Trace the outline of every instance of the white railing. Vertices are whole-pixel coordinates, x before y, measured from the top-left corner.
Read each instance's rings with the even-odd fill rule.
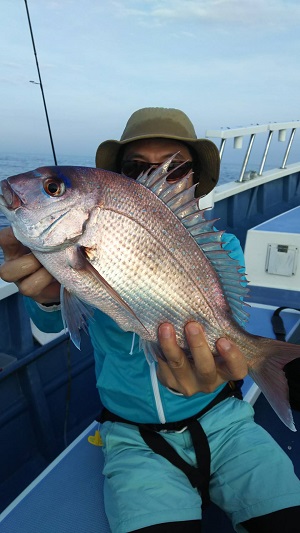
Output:
[[[234,139],[234,149],[242,149],[244,137],[250,137],[248,146],[242,166],[238,182],[242,182],[256,176],[262,176],[269,151],[273,137],[274,132],[278,132],[278,142],[285,142],[287,131],[290,130],[290,135],[280,169],[286,169],[287,162],[294,139],[296,130],[300,128],[300,121],[291,121],[293,122],[275,123],[270,123],[262,125],[255,125],[246,127],[215,130],[206,130],[206,138],[218,138],[222,140],[219,148],[221,160],[224,152],[226,141],[232,138]],[[257,134],[264,134],[268,134],[266,143],[258,172],[253,176],[245,175],[245,173],[249,159],[254,143]]]

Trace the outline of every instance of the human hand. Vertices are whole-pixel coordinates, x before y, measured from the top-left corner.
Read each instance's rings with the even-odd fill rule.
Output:
[[[179,392],[188,397],[199,392],[212,392],[222,383],[232,380],[239,380],[244,378],[248,374],[247,362],[243,355],[237,346],[226,338],[220,338],[216,343],[216,347],[219,355],[215,358],[209,348],[206,340],[204,331],[200,324],[196,322],[190,322],[185,327],[186,338],[193,357],[192,362],[187,358],[184,352],[177,344],[175,331],[172,325],[167,323],[163,324],[159,327],[158,334],[159,341],[163,352],[168,362],[166,362],[159,358],[157,374],[159,379],[162,384]]]
[[[0,276],[4,281],[13,282],[18,286],[20,292],[26,296],[30,297],[39,303],[52,303],[59,302],[60,298],[60,285],[44,267],[43,267],[31,252],[16,239],[11,228],[7,227],[0,231],[0,246],[3,250],[5,262],[0,267]]]

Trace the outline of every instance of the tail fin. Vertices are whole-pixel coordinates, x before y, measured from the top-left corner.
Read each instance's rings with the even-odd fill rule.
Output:
[[[249,369],[249,373],[252,378],[257,384],[274,410],[285,425],[294,432],[296,430],[289,401],[289,394],[288,383],[283,368],[289,362],[300,357],[300,345],[291,344],[283,342],[260,338],[260,348],[264,355],[263,361]]]

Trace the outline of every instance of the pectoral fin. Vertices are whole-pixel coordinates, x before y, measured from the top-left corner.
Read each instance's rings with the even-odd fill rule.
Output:
[[[75,346],[80,350],[80,330],[82,329],[87,333],[87,320],[92,318],[93,312],[91,308],[85,304],[78,298],[65,289],[65,287],[61,286],[61,310],[62,318],[65,329],[68,329],[71,339]]]
[[[87,247],[81,246],[77,248],[80,259],[79,263],[82,267],[84,265],[85,270],[89,272],[102,286],[106,291],[114,300],[116,302],[134,317],[134,319],[138,321],[144,329],[147,334],[150,334],[144,325],[132,309],[123,299],[119,294],[106,280],[95,268],[90,261],[92,260],[94,255],[95,249],[94,247]]]

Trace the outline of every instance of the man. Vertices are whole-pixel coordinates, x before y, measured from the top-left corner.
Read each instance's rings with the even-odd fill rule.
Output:
[[[165,323],[159,327],[159,339],[167,362],[148,363],[139,347],[139,341],[133,333],[123,331],[108,317],[96,309],[93,321],[88,324],[95,353],[97,384],[104,409],[101,432],[104,443],[105,463],[105,507],[113,533],[120,533],[141,530],[154,533],[165,532],[201,531],[201,503],[205,504],[210,496],[230,517],[237,531],[290,533],[300,517],[300,483],[294,474],[291,462],[269,435],[254,423],[252,406],[233,397],[234,391],[226,382],[243,378],[247,372],[245,359],[236,346],[226,339],[219,339],[216,344],[220,357],[214,358],[207,345],[201,325],[195,322],[187,323],[185,330],[193,358],[191,363],[177,344],[173,326]],[[135,180],[142,171],[158,165],[176,153],[169,181],[181,180],[192,168],[194,172],[192,179],[197,184],[196,194],[200,196],[209,193],[219,180],[219,155],[216,146],[206,139],[197,139],[193,125],[185,114],[178,110],[159,108],[145,108],[137,111],[130,117],[120,141],[112,140],[100,144],[96,157],[96,166],[117,171]],[[16,241],[9,230],[3,230],[0,237],[6,260],[0,271],[0,275],[7,281],[15,281],[22,293],[30,297],[28,308],[39,329],[59,331],[62,327],[59,306],[59,285],[31,254],[24,255],[26,250]],[[242,264],[242,254],[237,238],[224,234],[224,247]]]

